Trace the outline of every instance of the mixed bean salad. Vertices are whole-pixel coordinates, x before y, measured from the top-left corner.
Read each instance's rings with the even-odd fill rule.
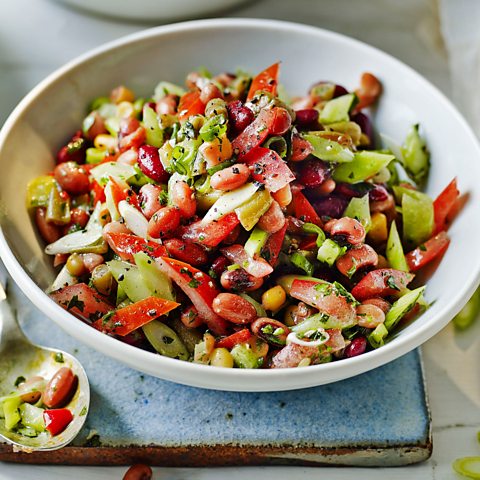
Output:
[[[213,76],[205,70],[189,73],[185,88],[161,81],[151,98],[138,98],[124,85],[93,101],[80,129],[58,153],[54,171],[30,181],[26,201],[58,274],[48,293],[54,301],[92,327],[123,342],[173,358],[221,367],[256,368],[281,368],[313,365],[356,356],[384,345],[399,328],[429,307],[423,297],[425,287],[414,284],[415,273],[439,259],[450,245],[446,229],[460,205],[455,178],[434,201],[420,190],[428,178],[429,154],[418,125],[413,125],[402,143],[385,136],[380,148],[366,110],[381,97],[381,82],[372,74],[364,72],[354,92],[329,81],[316,82],[305,96],[287,100],[278,85],[278,62],[253,77],[243,72]]]

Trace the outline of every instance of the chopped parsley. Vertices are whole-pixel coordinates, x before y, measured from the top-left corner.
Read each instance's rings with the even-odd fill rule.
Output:
[[[60,363],[64,363],[64,359],[63,354],[62,352],[56,352],[54,356],[54,358],[55,362]]]

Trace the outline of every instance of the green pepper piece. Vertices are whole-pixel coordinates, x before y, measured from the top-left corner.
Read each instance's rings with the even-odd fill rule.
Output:
[[[367,233],[370,229],[372,224],[370,210],[369,201],[369,197],[368,193],[360,198],[353,197],[348,204],[346,209],[343,214],[344,216],[358,220],[364,227]]]
[[[310,133],[306,134],[301,134],[302,138],[308,141],[312,145],[313,149],[312,154],[323,161],[330,162],[335,162],[339,163],[350,162],[354,160],[354,153],[349,149],[337,142],[314,134],[315,133]]]
[[[401,319],[406,314],[412,309],[422,296],[424,291],[426,287],[422,286],[414,290],[407,292],[394,302],[392,306],[385,316],[384,326],[390,333],[393,329]]]
[[[358,98],[353,92],[330,100],[326,103],[320,114],[319,121],[323,124],[329,124],[339,122],[348,121],[350,112],[358,102]]]
[[[430,155],[424,139],[419,135],[419,124],[417,124],[412,126],[408,134],[402,147],[402,151],[404,163],[404,167],[407,173],[417,184],[422,185],[428,176],[430,164]]]
[[[69,224],[71,220],[70,205],[68,199],[63,199],[60,195],[60,191],[56,188],[52,188],[50,192],[46,213],[46,220],[57,225],[65,225]]]
[[[53,189],[57,189],[57,183],[53,176],[45,175],[37,177],[30,181],[27,186],[27,193],[26,198],[27,208],[45,207],[48,205],[50,194]]]
[[[467,303],[458,314],[454,317],[453,322],[455,327],[460,330],[464,330],[471,326],[478,316],[480,312],[480,289],[477,290],[470,299]]]
[[[313,275],[314,269],[313,265],[305,255],[309,252],[296,251],[291,255],[290,259],[292,264],[304,271],[308,275]]]
[[[409,268],[407,263],[405,257],[402,244],[400,238],[395,221],[393,221],[390,230],[387,242],[386,251],[386,256],[389,263],[392,268],[403,271],[409,272]]]
[[[385,338],[388,334],[388,330],[386,328],[384,324],[379,324],[367,337],[367,339],[370,345],[375,349],[380,347],[384,345],[385,343]]]
[[[432,236],[434,225],[434,216],[433,201],[427,194],[412,190],[405,189],[401,199],[403,223],[403,240],[408,248],[412,249],[425,242]]]
[[[148,340],[157,352],[164,356],[165,356],[182,360],[189,360],[190,355],[185,345],[180,339],[175,331],[160,321],[158,320],[154,320],[141,327]]]

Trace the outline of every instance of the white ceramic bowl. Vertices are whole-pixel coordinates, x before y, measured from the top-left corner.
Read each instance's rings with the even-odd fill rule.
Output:
[[[248,1],[249,0],[137,0],[133,1],[129,0],[55,0],[57,1],[91,13],[133,21],[142,21],[147,22],[189,19],[210,15],[216,15]]]
[[[362,373],[393,360],[420,345],[437,332],[459,311],[479,282],[480,256],[477,251],[480,213],[480,149],[470,128],[451,104],[437,89],[408,67],[388,55],[352,39],[316,28],[282,22],[240,19],[220,19],[177,24],[144,31],[95,50],[60,69],[35,88],[19,105],[7,121],[0,135],[0,167],[3,179],[0,196],[0,252],[9,272],[33,303],[70,334],[90,346],[140,371],[176,382],[208,388],[244,391],[269,391],[294,389],[329,383]],[[128,85],[139,95],[147,95],[160,79],[180,82],[190,70],[203,65],[215,72],[234,70],[240,67],[256,72],[278,60],[283,60],[281,79],[289,92],[301,94],[315,81],[329,79],[353,89],[363,71],[372,71],[382,80],[384,91],[374,120],[378,129],[394,138],[402,139],[411,123],[421,122],[433,157],[428,191],[434,196],[456,175],[462,192],[468,192],[469,200],[450,230],[452,242],[438,269],[428,283],[426,298],[435,303],[428,311],[382,348],[355,358],[312,367],[280,370],[248,370],[215,368],[170,359],[135,348],[102,334],[78,320],[53,302],[43,291],[54,277],[50,259],[45,256],[24,206],[24,192],[28,180],[51,169],[54,153],[79,126],[89,101],[121,83]]]

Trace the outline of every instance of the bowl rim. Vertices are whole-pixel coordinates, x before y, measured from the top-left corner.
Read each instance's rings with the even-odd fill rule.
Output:
[[[27,273],[9,246],[2,227],[0,225],[0,255],[13,279],[30,300],[45,314],[70,335],[91,347],[137,370],[141,364],[143,372],[175,382],[212,389],[236,391],[272,391],[291,390],[328,383],[363,373],[394,360],[422,344],[446,325],[462,307],[480,283],[480,257],[468,276],[451,296],[447,307],[416,330],[397,336],[380,348],[356,357],[300,369],[260,369],[256,370],[226,369],[172,359],[128,345],[98,331],[79,320],[54,302],[34,281]],[[122,37],[93,49],[73,59],[46,77],[23,98],[9,116],[0,132],[0,157],[10,132],[32,103],[49,87],[62,80],[64,76],[99,56],[123,47],[165,35],[198,30],[237,28],[265,29],[328,38],[338,43],[351,46],[374,55],[404,71],[429,90],[463,128],[470,138],[480,157],[480,148],[477,138],[468,123],[443,93],[416,71],[391,55],[365,43],[342,34],[312,26],[287,21],[241,18],[217,18],[182,22],[151,28]],[[276,380],[272,386],[264,382],[269,379]]]

